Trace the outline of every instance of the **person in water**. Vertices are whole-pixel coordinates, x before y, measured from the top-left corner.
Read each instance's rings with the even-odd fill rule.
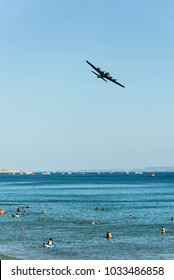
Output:
[[[53,239],[51,238],[49,238],[48,241],[43,243],[43,247],[47,247],[47,245],[51,246],[55,246],[53,244]]]
[[[41,214],[46,215],[48,215],[48,212],[46,211],[42,211]]]
[[[50,245],[53,245],[53,239],[51,238],[50,237],[47,243]]]
[[[112,237],[112,233],[108,231],[106,235],[107,240],[108,239],[111,239]]]
[[[166,231],[163,225],[161,228],[161,233],[164,234],[165,234]]]

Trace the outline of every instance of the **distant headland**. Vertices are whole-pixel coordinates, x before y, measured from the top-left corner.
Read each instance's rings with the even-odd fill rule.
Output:
[[[24,174],[29,173],[33,173],[31,172],[27,172],[23,170],[18,169],[20,170],[16,170],[10,169],[0,168],[0,173],[10,173],[14,174],[19,173],[26,173]]]

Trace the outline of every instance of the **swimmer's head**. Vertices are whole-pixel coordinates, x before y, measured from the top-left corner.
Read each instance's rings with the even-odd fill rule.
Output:
[[[108,238],[106,239],[111,239],[112,237],[112,233],[108,231],[106,237]]]
[[[53,239],[51,238],[49,238],[48,242],[49,244],[53,244]]]

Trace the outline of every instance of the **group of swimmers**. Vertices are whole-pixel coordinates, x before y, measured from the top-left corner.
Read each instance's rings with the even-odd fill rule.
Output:
[[[40,221],[44,222],[46,220],[44,218],[40,218],[39,216],[38,221]]]
[[[12,218],[19,218],[20,216],[19,217],[20,212],[22,212],[22,208],[25,208],[23,207],[20,208],[18,205],[17,208],[16,213],[11,215]],[[40,221],[44,222],[46,220],[42,217],[40,218],[39,216],[38,221]],[[48,212],[46,211],[42,211],[41,214],[44,215],[48,215]],[[21,215],[26,216],[27,215],[26,211],[23,211],[23,213],[21,213]],[[19,229],[24,230],[25,228],[23,226]],[[28,205],[26,206],[24,207],[26,208],[30,208],[30,206]]]
[[[55,245],[52,238],[49,238],[48,241],[43,243],[43,247],[54,247]],[[19,218],[19,212],[21,212],[22,210],[18,207],[17,206],[16,215],[12,214],[12,218],[13,217]],[[112,233],[111,231],[107,231],[106,236],[104,236],[108,239],[112,239],[113,237]],[[164,235],[166,232],[166,230],[164,226],[162,226],[161,229],[161,233]],[[100,221],[94,222],[96,221],[92,221],[91,224],[99,224],[101,223]],[[46,211],[42,211],[41,214],[44,215],[48,215],[48,212]],[[43,222],[44,220],[43,216],[41,219],[39,216],[38,221],[42,221]],[[26,211],[22,211],[24,212],[21,214],[24,216],[26,216]],[[131,218],[132,220],[133,216],[131,213],[129,216],[130,220]],[[170,218],[171,221],[174,221],[174,217]],[[100,209],[97,207],[94,209],[97,211]],[[26,229],[22,226],[21,229],[22,230]],[[28,204],[25,208],[29,208]],[[82,222],[78,221],[77,221],[78,224]],[[100,210],[104,210],[104,208],[103,208]]]
[[[16,212],[16,214],[12,214],[11,217],[14,218],[19,218],[19,212],[22,212],[22,211],[19,207],[18,205]],[[24,216],[26,216],[27,212],[26,214],[26,210],[25,212],[24,210],[22,214]],[[26,206],[26,208],[29,208],[29,206]]]
[[[97,224],[98,224],[98,225],[102,223],[99,221],[96,222],[94,221],[91,222],[92,225]]]
[[[97,211],[100,209],[97,207],[94,209]],[[105,208],[101,208],[102,212],[104,209]]]

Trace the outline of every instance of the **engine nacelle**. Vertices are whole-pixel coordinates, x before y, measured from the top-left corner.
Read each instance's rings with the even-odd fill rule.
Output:
[[[110,73],[109,72],[105,72],[105,74],[106,76],[110,76]]]

